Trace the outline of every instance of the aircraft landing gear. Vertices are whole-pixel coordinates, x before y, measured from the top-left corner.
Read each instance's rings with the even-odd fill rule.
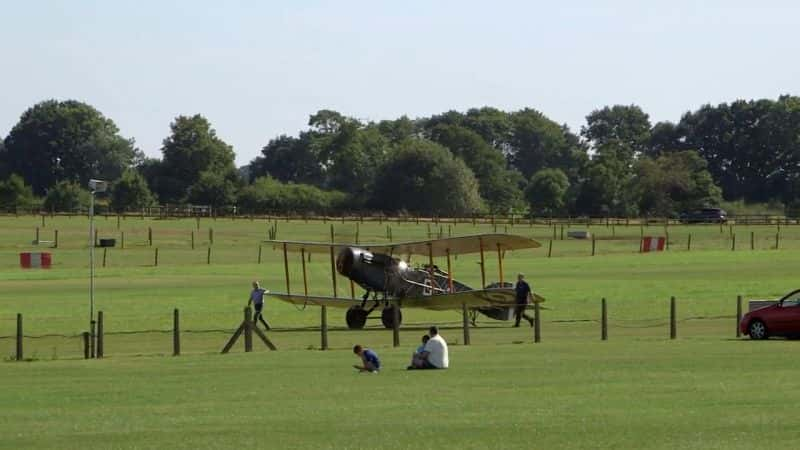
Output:
[[[351,306],[346,313],[346,322],[349,329],[363,329],[366,323],[367,317],[371,310],[366,310],[359,306]]]
[[[381,316],[381,320],[385,328],[390,329],[394,328],[394,308],[398,307],[394,305],[385,307],[382,311]],[[398,317],[399,321],[398,325],[402,324],[402,311],[398,309]]]

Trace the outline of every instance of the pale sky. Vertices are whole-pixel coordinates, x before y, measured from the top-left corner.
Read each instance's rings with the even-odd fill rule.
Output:
[[[606,105],[638,103],[654,121],[679,119],[682,113],[705,104],[800,93],[800,2],[763,0],[579,1],[289,1],[50,0],[8,1],[0,7],[0,137],[6,136],[24,110],[43,99],[76,99],[93,105],[118,125],[123,136],[132,137],[147,155],[160,157],[160,146],[175,115],[201,113],[209,119],[219,136],[235,148],[238,166],[248,163],[272,137],[305,129],[309,114],[326,107],[365,120],[426,116],[452,109],[492,106],[509,111],[531,106],[578,132],[588,112]]]

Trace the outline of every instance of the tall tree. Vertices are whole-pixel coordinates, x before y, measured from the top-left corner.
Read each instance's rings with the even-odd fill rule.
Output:
[[[321,184],[324,180],[324,173],[317,149],[311,146],[312,133],[302,132],[298,138],[283,135],[271,140],[261,151],[262,155],[251,161],[250,166],[250,180],[253,181],[258,178],[268,176],[284,182],[290,182],[314,184]]]
[[[216,132],[205,117],[198,114],[190,117],[186,116],[179,116],[171,123],[171,135],[164,140],[162,148],[163,158],[161,168],[161,182],[158,193],[160,200],[166,202],[175,202],[183,200],[188,193],[189,187],[195,184],[204,172],[212,172],[221,176],[226,179],[235,180],[237,177],[234,162],[234,153],[232,147],[217,137]]]
[[[643,158],[637,161],[636,174],[632,183],[632,189],[637,197],[638,207],[641,214],[665,217],[673,216],[683,211],[690,209],[717,205],[721,198],[721,191],[714,183],[710,174],[707,169],[707,162],[694,151],[667,152],[655,159]]]
[[[0,139],[0,179],[6,179],[10,174],[9,169],[7,164],[8,158],[6,154],[5,144],[4,143],[4,139]]]
[[[383,120],[374,125],[384,137],[385,137],[392,143],[397,143],[413,137],[420,132],[418,122],[413,121],[404,115],[398,119],[392,120]]]
[[[483,207],[478,190],[478,183],[472,172],[461,159],[455,158],[449,150],[430,141],[419,139],[410,139],[399,144],[387,161],[378,172],[372,197],[369,205],[374,208],[386,211],[398,211],[403,210],[419,214],[454,215],[465,214],[478,211]]]
[[[140,173],[133,169],[129,169],[123,173],[120,179],[116,180],[113,184],[110,200],[110,204],[113,210],[120,212],[127,210],[134,210],[153,205],[156,203],[156,199],[151,192],[144,177]]]
[[[532,176],[525,193],[528,202],[532,211],[539,213],[550,214],[557,214],[561,212],[565,204],[565,196],[569,187],[569,182],[567,176],[559,169],[542,169]]]
[[[650,138],[645,150],[646,155],[652,157],[657,157],[663,153],[670,151],[674,151],[684,149],[685,145],[680,136],[678,126],[671,122],[666,121],[656,123],[650,131]]]
[[[61,181],[48,190],[43,206],[46,210],[65,212],[74,212],[77,210],[88,206],[90,202],[90,193],[75,182]]]
[[[598,151],[612,144],[620,149],[631,152],[626,158],[632,161],[635,156],[645,152],[650,136],[651,125],[647,114],[643,112],[641,108],[635,105],[616,105],[592,111],[586,118],[587,124],[582,128],[581,133],[593,146]]]
[[[236,180],[230,176],[210,170],[201,173],[196,182],[190,186],[188,193],[188,201],[194,204],[209,205],[216,208],[233,205],[235,202],[237,189]]]
[[[26,185],[21,177],[15,174],[11,174],[6,180],[0,180],[0,207],[5,208],[14,208],[28,206],[32,205],[34,201],[34,196],[30,186]]]
[[[571,179],[576,177],[579,171],[586,161],[586,150],[580,146],[577,138],[569,132],[568,128],[555,123],[538,111],[531,109],[524,109],[511,114],[511,120],[512,128],[508,151],[511,163],[527,178],[531,177],[534,173],[544,168],[559,168]]]
[[[84,187],[91,177],[111,180],[118,178],[126,168],[133,166],[141,157],[141,153],[133,147],[133,141],[121,137],[115,124],[90,105],[72,100],[64,101],[49,100],[37,104],[24,112],[5,140],[6,151],[0,153],[7,172],[20,174],[39,196],[61,180],[73,181]]]
[[[505,213],[521,205],[522,193],[519,185],[524,181],[517,170],[510,170],[506,168],[506,161],[501,152],[487,143],[478,133],[462,126],[441,123],[430,129],[430,139],[446,147],[457,157],[462,159],[473,172],[479,183],[480,194],[492,212]]]
[[[763,201],[781,197],[788,202],[796,191],[792,187],[800,175],[800,140],[797,135],[800,128],[800,97],[783,96],[776,101],[768,100],[748,101],[740,100],[730,104],[724,103],[716,106],[706,105],[694,112],[685,114],[678,125],[679,137],[688,148],[694,148],[709,164],[709,171],[722,189],[726,199],[744,199],[750,201]]]

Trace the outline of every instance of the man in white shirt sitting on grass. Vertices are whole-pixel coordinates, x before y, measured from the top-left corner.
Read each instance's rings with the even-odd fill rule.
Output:
[[[439,333],[437,326],[430,326],[429,333],[430,338],[425,345],[423,350],[415,360],[414,365],[408,367],[409,370],[418,369],[447,369],[449,365],[448,347],[446,342]]]

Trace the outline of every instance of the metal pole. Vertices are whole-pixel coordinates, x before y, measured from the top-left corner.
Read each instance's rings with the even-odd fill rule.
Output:
[[[91,322],[94,317],[94,244],[94,225],[93,221],[94,211],[94,198],[95,194],[93,190],[90,195],[90,201],[89,218],[90,222],[89,237],[88,241],[90,252],[90,312],[89,317]]]

